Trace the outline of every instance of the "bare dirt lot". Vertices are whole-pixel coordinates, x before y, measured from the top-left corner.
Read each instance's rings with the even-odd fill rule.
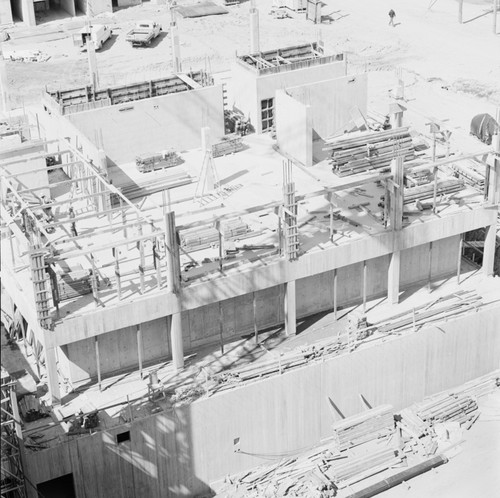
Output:
[[[493,35],[493,17],[491,13],[491,0],[465,0],[463,11],[464,24],[458,24],[458,2],[454,0],[420,1],[361,0],[354,2],[347,0],[327,0],[322,12],[334,20],[319,26],[305,20],[305,14],[289,13],[292,17],[277,20],[270,14],[272,0],[256,0],[260,12],[261,50],[324,39],[327,51],[346,52],[352,69],[374,71],[401,68],[420,82],[432,82],[452,92],[472,95],[491,105],[500,105],[500,36]],[[52,20],[47,19],[34,29],[19,24],[7,30],[12,38],[2,46],[6,55],[18,50],[37,49],[51,57],[47,62],[7,62],[10,101],[13,108],[36,102],[42,90],[47,86],[52,89],[88,84],[88,58],[73,45],[72,36],[84,25],[85,17],[69,18],[55,15]],[[101,86],[108,86],[161,77],[172,71],[170,42],[168,31],[170,16],[166,6],[144,5],[120,10],[111,15],[98,17],[92,22],[109,24],[113,30],[113,38],[97,55]],[[217,72],[228,69],[235,54],[249,52],[249,2],[228,8],[229,14],[192,19],[178,19],[184,70],[204,68]],[[163,24],[164,32],[149,48],[132,48],[123,38],[137,19],[154,19]],[[388,25],[390,7],[396,11],[395,28]],[[179,0],[178,4],[194,3],[190,0]]]

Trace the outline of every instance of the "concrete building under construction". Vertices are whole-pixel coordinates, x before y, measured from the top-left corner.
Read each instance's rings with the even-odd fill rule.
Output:
[[[111,88],[84,87],[47,92],[28,134],[21,126],[1,133],[2,321],[21,341],[34,371],[48,388],[26,396],[19,413],[10,413],[20,442],[14,457],[23,462],[25,496],[121,496],[210,496],[213,482],[264,463],[269,455],[285,455],[314,446],[330,436],[332,423],[360,412],[359,395],[373,406],[389,404],[396,410],[496,370],[500,353],[497,266],[497,229],[500,192],[500,144],[498,134],[490,147],[477,142],[473,151],[450,151],[440,137],[440,124],[433,123],[434,142],[426,143],[421,131],[405,126],[406,107],[396,98],[387,111],[393,127],[368,120],[366,74],[348,75],[343,54],[326,55],[321,43],[294,46],[236,56],[229,86],[234,112],[251,123],[256,132],[242,137],[225,133],[224,121],[229,116],[222,89],[207,72],[176,73],[164,79]],[[323,312],[332,317],[330,325],[311,334],[308,326]]]

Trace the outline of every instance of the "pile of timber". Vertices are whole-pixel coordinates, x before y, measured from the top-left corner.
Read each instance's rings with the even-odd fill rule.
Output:
[[[395,157],[403,157],[405,161],[415,159],[415,153],[408,127],[402,127],[384,131],[356,133],[353,137],[344,138],[345,136],[326,140],[324,150],[332,151],[330,161],[333,170],[339,177],[347,176],[375,169],[387,168]]]
[[[243,148],[242,138],[237,136],[233,137],[223,137],[222,141],[213,145],[212,148],[212,154],[213,158],[235,153],[242,150]]]
[[[399,451],[385,447],[372,453],[357,456],[334,462],[330,469],[326,471],[326,475],[339,487],[348,486],[367,478],[377,473],[401,463],[402,457]]]
[[[411,408],[406,408],[401,410],[399,414],[399,424],[402,425],[404,430],[415,438],[419,438],[429,433],[430,429],[430,425],[419,417]]]
[[[481,297],[473,291],[459,291],[455,293],[441,297],[435,300],[416,307],[411,310],[397,314],[376,324],[379,333],[388,334],[397,333],[409,328],[422,326],[437,321],[441,321],[449,317],[468,312],[476,308],[482,304]]]
[[[485,177],[484,173],[480,172],[474,167],[476,163],[473,161],[468,161],[465,163],[455,163],[450,165],[450,167],[459,178],[463,179],[465,183],[475,188],[481,189],[484,187]]]
[[[500,387],[500,369],[498,369],[488,374],[468,382],[459,387],[452,390],[450,394],[460,395],[458,394],[470,396],[477,398],[491,393]]]
[[[332,427],[333,431],[333,448],[337,451],[342,451],[378,438],[390,436],[394,433],[395,426],[393,414],[393,407],[390,405],[381,405],[381,406],[368,410],[360,414],[347,418],[335,423]]]
[[[130,200],[154,194],[158,192],[192,183],[192,178],[185,170],[179,169],[175,169],[177,170],[160,176],[155,176],[148,180],[144,181],[130,183],[120,187],[121,192]],[[114,204],[119,200],[115,199]]]
[[[404,203],[411,203],[420,200],[432,198],[434,195],[434,181],[429,183],[404,189]],[[437,195],[448,195],[459,191],[464,188],[464,181],[461,179],[448,179],[446,180],[438,180],[437,185]]]
[[[214,227],[197,227],[180,231],[180,236],[181,246],[187,251],[192,251],[204,249],[219,244],[219,231]],[[236,240],[248,235],[251,231],[249,226],[239,218],[225,221],[221,224],[222,226],[223,236],[224,240]]]
[[[477,418],[478,412],[478,406],[476,400],[469,396],[465,395],[452,395],[446,393],[415,405],[412,409],[423,421],[431,425],[444,422],[453,421],[463,424]]]
[[[263,466],[226,479],[224,488],[217,491],[222,496],[240,497],[289,496],[301,496],[314,497],[335,496],[338,489],[360,481],[400,463],[403,458],[398,451],[388,446],[386,441],[373,441],[375,437],[366,439],[368,442],[354,450],[340,452],[334,440],[292,458],[288,458],[271,465]],[[394,421],[391,406],[385,405],[368,411],[364,419],[383,417],[390,419],[390,430],[374,430],[375,433],[390,436],[394,433]],[[357,415],[343,420],[347,426],[357,424],[363,416]]]

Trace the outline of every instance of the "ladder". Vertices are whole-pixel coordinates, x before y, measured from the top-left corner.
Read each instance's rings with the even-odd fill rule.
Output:
[[[292,178],[292,162],[289,160],[283,160],[283,197],[282,216],[285,256],[291,261],[298,259],[299,247],[299,235],[297,219],[298,208],[295,193],[295,185]]]

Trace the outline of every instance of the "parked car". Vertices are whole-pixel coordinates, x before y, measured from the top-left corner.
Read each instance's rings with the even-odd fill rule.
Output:
[[[141,46],[148,45],[159,35],[162,30],[161,24],[153,21],[142,21],[137,23],[133,29],[127,33],[126,37],[126,41],[130,42],[134,46]]]
[[[78,39],[81,51],[85,51],[87,48],[87,41],[89,40],[94,42],[94,46],[96,50],[99,50],[103,45],[112,35],[112,30],[108,26],[104,25],[94,25],[90,26],[87,26],[81,29],[79,33],[79,39]]]

